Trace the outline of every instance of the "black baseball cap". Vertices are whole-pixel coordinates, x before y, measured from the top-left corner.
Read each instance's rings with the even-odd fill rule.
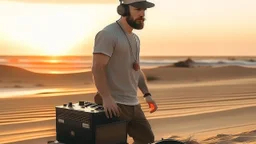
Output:
[[[132,6],[138,8],[144,9],[151,8],[155,6],[155,4],[151,2],[149,2],[146,0],[123,0],[123,4],[131,5]]]

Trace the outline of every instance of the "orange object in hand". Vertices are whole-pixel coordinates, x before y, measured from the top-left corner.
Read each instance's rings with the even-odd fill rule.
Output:
[[[149,103],[150,113],[152,113],[154,111],[155,107],[156,106],[152,103]]]

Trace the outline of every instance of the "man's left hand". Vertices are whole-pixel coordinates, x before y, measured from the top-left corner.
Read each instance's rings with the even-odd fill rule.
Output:
[[[150,113],[151,113],[155,112],[158,108],[157,104],[156,103],[152,98],[152,96],[148,96],[144,98],[145,100],[148,104],[150,109]]]

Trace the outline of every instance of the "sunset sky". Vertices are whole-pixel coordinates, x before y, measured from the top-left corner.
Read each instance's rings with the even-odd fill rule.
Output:
[[[157,5],[153,8],[147,10],[146,15],[145,28],[141,31],[133,31],[140,36],[141,42],[141,55],[166,55],[170,56],[191,55],[203,56],[216,55],[248,55],[252,56],[256,55],[256,0],[149,0]],[[45,0],[0,0],[0,55],[91,55],[94,41],[94,37],[97,32],[110,23],[116,21],[119,17],[115,10],[120,1],[116,0],[63,0],[63,2],[53,2]]]

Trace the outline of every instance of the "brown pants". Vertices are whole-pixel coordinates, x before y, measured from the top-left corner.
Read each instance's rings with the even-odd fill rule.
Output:
[[[141,105],[131,106],[119,104],[117,104],[120,108],[121,110],[120,119],[126,120],[128,121],[128,125],[127,132],[129,136],[133,138],[134,142],[134,144],[146,144],[153,143],[154,141],[154,135],[153,133],[150,125],[144,114],[144,113],[141,108]]]

